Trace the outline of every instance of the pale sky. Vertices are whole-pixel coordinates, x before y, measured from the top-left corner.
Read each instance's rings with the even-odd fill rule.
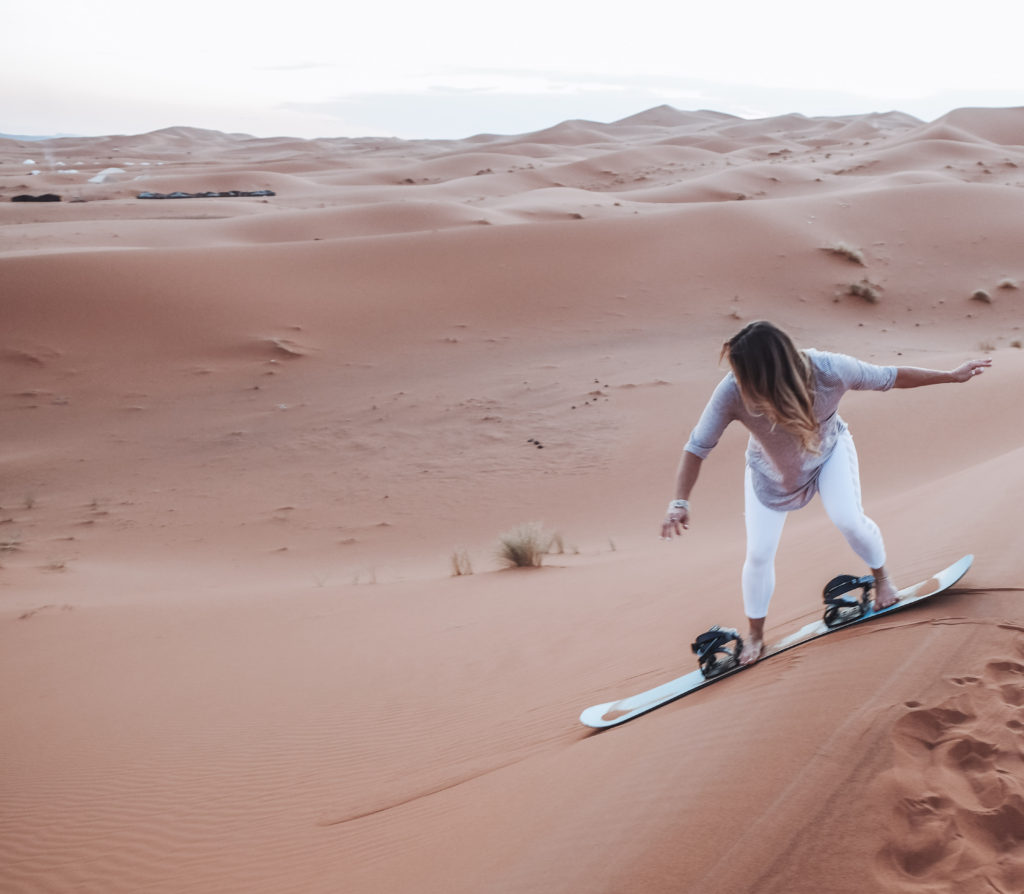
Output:
[[[1013,0],[953,5],[921,0],[860,0],[844,3],[749,0],[629,0],[614,4],[568,0],[519,0],[492,4],[462,0],[352,2],[177,0],[162,6],[117,0],[96,4],[55,0],[37,4],[7,0],[3,16],[5,38],[0,60],[0,134],[129,134],[182,125],[265,136],[396,136],[404,138],[458,138],[480,133],[517,134],[576,118],[609,122],[663,103],[685,110],[708,109],[753,118],[796,112],[813,117],[901,110],[929,122],[958,106],[1024,106],[1024,2]]]

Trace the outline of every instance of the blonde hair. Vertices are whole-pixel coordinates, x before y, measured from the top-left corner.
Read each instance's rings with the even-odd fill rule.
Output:
[[[774,424],[796,437],[805,450],[817,454],[820,449],[819,424],[813,412],[813,370],[805,354],[797,350],[789,336],[779,328],[766,321],[757,321],[746,326],[723,345],[721,357],[727,357],[746,405],[751,412],[765,416]]]

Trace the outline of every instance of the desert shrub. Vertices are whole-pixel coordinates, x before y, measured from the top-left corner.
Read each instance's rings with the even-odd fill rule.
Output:
[[[822,250],[829,253],[837,255],[861,266],[867,266],[866,260],[861,250],[844,242],[840,241],[823,247]]]
[[[858,297],[872,304],[879,302],[881,297],[880,287],[866,279],[864,279],[857,283],[850,284],[846,293]]]
[[[990,293],[983,289],[977,289],[971,296],[971,300],[977,301],[983,303],[992,304],[992,298]]]
[[[1003,289],[1018,289],[1019,287],[1018,283],[1014,280],[1010,278],[1003,278],[998,284],[998,288]]]
[[[500,535],[497,556],[498,560],[507,567],[541,567],[544,556],[549,552],[552,541],[552,535],[546,532],[540,523],[534,522],[522,524]]]

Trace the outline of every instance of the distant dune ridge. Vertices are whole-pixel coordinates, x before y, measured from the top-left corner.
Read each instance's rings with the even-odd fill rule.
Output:
[[[3,891],[524,893],[1016,892],[1024,890],[1024,507],[1024,333],[1024,108],[956,110],[931,123],[900,113],[755,119],[661,106],[615,122],[567,121],[534,133],[445,140],[261,138],[177,126],[143,135],[0,142],[0,408],[4,415],[0,512],[1,858]],[[731,428],[704,467],[685,539],[668,545],[656,536],[682,445],[717,380],[722,340],[753,319],[772,318],[805,346],[851,353],[873,362],[946,368],[988,354],[995,365],[970,385],[847,395],[841,411],[857,437],[866,510],[882,527],[897,581],[910,584],[972,551],[976,565],[952,592],[886,620],[831,636],[609,732],[592,735],[576,722],[581,708],[637,692],[691,669],[690,640],[713,623],[741,625],[743,432]],[[777,640],[819,614],[822,584],[839,572],[864,573],[816,503],[787,522],[767,632]],[[501,569],[498,536],[530,522],[553,534],[541,567]],[[139,194],[263,193],[145,202]],[[11,202],[13,196],[49,194],[61,202]]]

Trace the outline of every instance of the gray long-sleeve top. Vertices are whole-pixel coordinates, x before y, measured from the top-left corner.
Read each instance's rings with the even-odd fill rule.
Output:
[[[820,453],[813,453],[804,449],[797,437],[772,423],[767,417],[750,413],[743,402],[734,374],[730,371],[715,389],[684,449],[704,460],[717,444],[726,427],[733,421],[740,421],[751,433],[745,458],[752,472],[754,490],[759,500],[767,507],[779,510],[794,510],[806,505],[816,493],[819,471],[833,451],[838,437],[849,428],[837,412],[840,399],[847,390],[887,390],[893,387],[897,373],[897,367],[872,365],[846,355],[809,349],[804,352],[813,367],[813,410],[819,424]]]

